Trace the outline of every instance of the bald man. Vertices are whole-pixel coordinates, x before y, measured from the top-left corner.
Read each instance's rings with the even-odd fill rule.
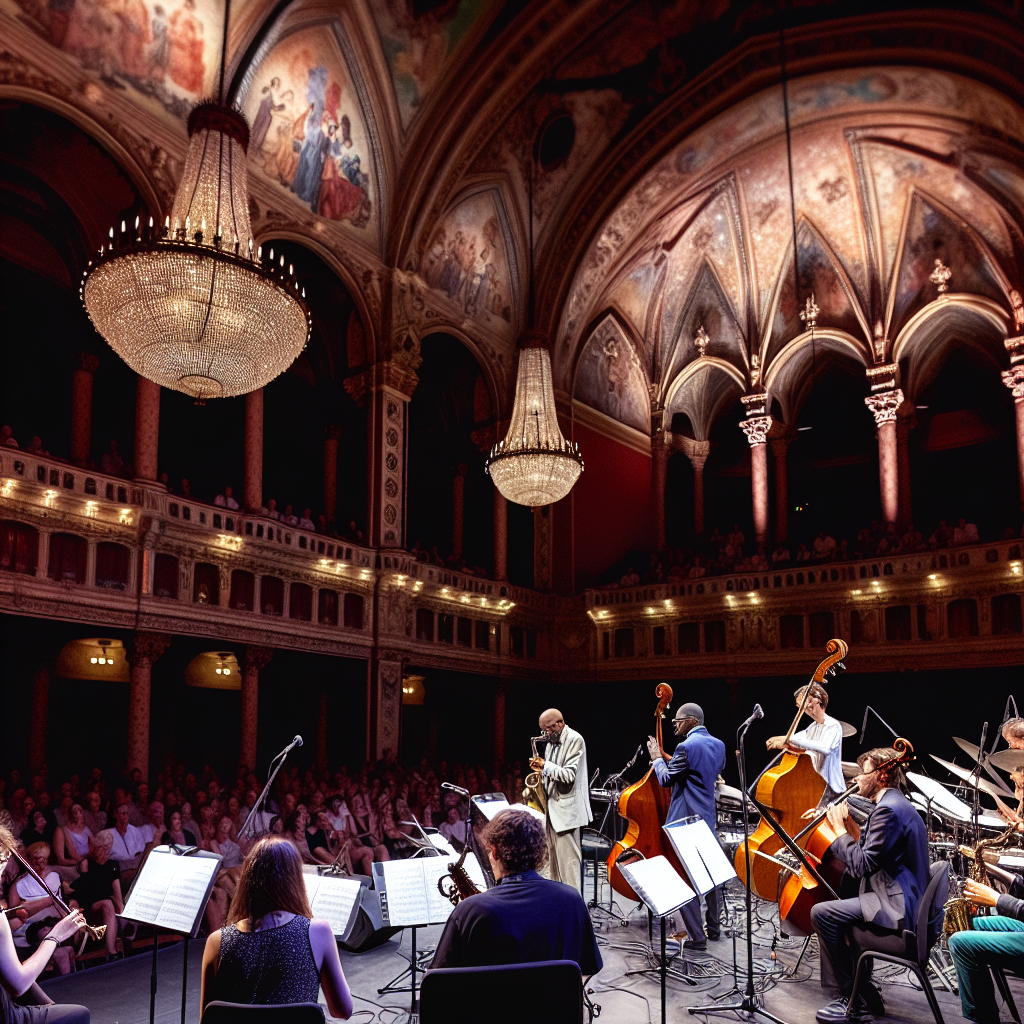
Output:
[[[530,760],[531,770],[542,772],[547,800],[547,835],[549,854],[547,871],[552,879],[567,884],[580,891],[582,855],[580,830],[593,820],[589,797],[589,781],[585,741],[580,734],[566,725],[562,713],[554,708],[546,710],[540,717],[539,726],[546,739],[543,756]]]

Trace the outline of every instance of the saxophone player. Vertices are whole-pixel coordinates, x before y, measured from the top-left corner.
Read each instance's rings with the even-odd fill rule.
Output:
[[[546,739],[543,756],[530,759],[531,770],[541,773],[547,802],[546,815],[548,849],[550,854],[547,870],[551,878],[581,890],[581,868],[582,862],[581,831],[593,818],[589,797],[589,781],[585,742],[581,734],[567,726],[560,710],[547,709],[540,717],[539,726]]]

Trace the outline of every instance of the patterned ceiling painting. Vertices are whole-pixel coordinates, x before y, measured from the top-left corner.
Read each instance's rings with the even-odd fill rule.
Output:
[[[215,0],[73,0],[69,3],[41,0],[0,0],[0,8],[31,28],[53,46],[74,58],[87,73],[116,90],[129,90],[143,99],[146,105],[183,119],[197,100],[215,91],[219,65],[224,6]]]
[[[650,402],[647,381],[637,352],[614,317],[608,316],[595,329],[585,347],[576,370],[575,398],[610,417],[647,434],[650,427]]]
[[[368,233],[376,231],[379,203],[376,197],[377,179],[362,109],[348,69],[332,34],[325,28],[310,28],[286,37],[272,49],[256,71],[242,106],[252,126],[249,153],[250,168],[268,178],[326,220],[343,221]]]
[[[791,83],[793,188],[797,226],[797,268],[793,256],[793,229],[780,89],[752,97],[705,126],[660,160],[617,204],[579,264],[563,311],[555,362],[556,379],[566,382],[574,353],[592,345],[580,328],[613,302],[638,324],[641,302],[624,284],[662,258],[666,270],[642,305],[661,312],[653,321],[646,316],[642,349],[656,343],[659,353],[652,378],[657,401],[665,402],[665,426],[675,412],[685,412],[699,436],[707,436],[711,417],[735,399],[731,387],[750,392],[774,386],[788,415],[795,415],[804,361],[791,346],[810,343],[799,314],[812,292],[818,305],[819,344],[861,364],[884,361],[905,322],[939,295],[931,276],[937,258],[952,270],[951,289],[983,296],[1008,308],[1007,289],[1024,242],[1012,216],[970,176],[985,170],[998,189],[1011,195],[1021,192],[1019,171],[996,163],[990,138],[1001,131],[1016,144],[1024,140],[1024,116],[994,91],[947,73],[911,68],[843,71]],[[988,137],[965,122],[972,116],[992,130]],[[700,352],[694,335],[704,329]]]
[[[487,191],[468,198],[447,214],[432,236],[420,263],[419,274],[428,287],[439,293],[454,307],[456,320],[471,319],[486,327],[490,332],[508,340],[513,338],[513,290],[502,220],[493,191]]]
[[[390,72],[403,126],[407,127],[445,71],[456,48],[489,4],[490,0],[441,0],[427,4],[417,3],[413,0],[370,0],[370,9],[376,24]]]

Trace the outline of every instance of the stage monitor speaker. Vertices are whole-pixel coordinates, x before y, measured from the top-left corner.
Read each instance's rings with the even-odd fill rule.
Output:
[[[384,926],[380,908],[379,893],[370,887],[372,880],[365,876],[356,875],[351,876],[362,884],[360,903],[356,920],[346,940],[338,943],[341,948],[349,952],[358,953],[372,949],[382,944],[395,934],[401,932],[403,928]]]

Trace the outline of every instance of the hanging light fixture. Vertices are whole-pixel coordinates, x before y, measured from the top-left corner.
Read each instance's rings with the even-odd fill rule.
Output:
[[[520,341],[515,397],[509,429],[504,439],[493,446],[485,468],[499,491],[507,500],[521,505],[537,507],[554,503],[567,495],[583,470],[583,461],[577,444],[564,438],[559,427],[553,389],[550,356],[544,336],[531,326]],[[533,216],[532,207],[534,158],[531,158],[529,185],[529,247],[530,251],[528,305],[528,317],[532,325],[534,315],[533,274]]]
[[[261,246],[254,250],[249,213],[246,158],[250,129],[241,113],[223,103],[229,2],[226,7],[218,100],[199,103],[188,116],[189,148],[173,208],[162,228],[136,220],[132,228],[123,221],[84,272],[80,294],[91,321],[112,348],[134,371],[162,386],[187,393],[199,401],[244,394],[264,386],[287,369],[305,346],[310,329],[305,296],[283,254],[275,263],[273,249],[265,259]]]

